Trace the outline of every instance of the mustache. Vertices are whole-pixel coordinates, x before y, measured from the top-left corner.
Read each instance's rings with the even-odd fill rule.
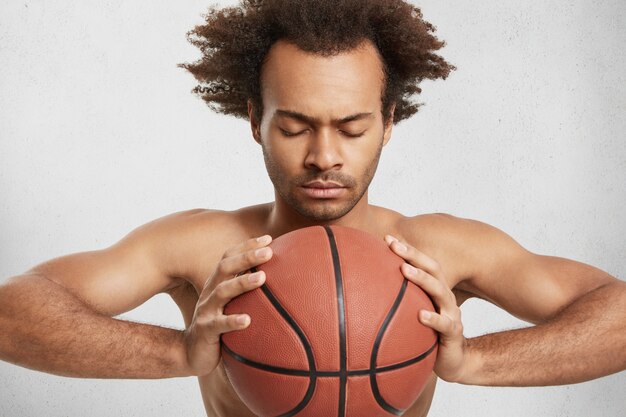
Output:
[[[306,173],[298,176],[294,178],[294,183],[300,186],[310,182],[316,181],[329,182],[329,181],[338,183],[345,187],[354,187],[357,183],[355,179],[348,175],[338,172],[329,172],[324,173],[320,174],[319,172],[315,173],[315,172]]]

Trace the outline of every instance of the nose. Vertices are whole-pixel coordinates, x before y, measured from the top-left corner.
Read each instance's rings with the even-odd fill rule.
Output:
[[[343,158],[339,146],[339,138],[334,137],[332,133],[324,129],[318,131],[313,135],[311,135],[308,146],[307,155],[304,162],[306,168],[324,171],[341,168],[343,164]]]

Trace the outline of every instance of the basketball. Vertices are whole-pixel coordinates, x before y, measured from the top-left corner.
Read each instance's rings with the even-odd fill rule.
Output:
[[[247,407],[258,416],[368,417],[401,415],[418,397],[432,372],[437,352],[437,333],[419,322],[418,313],[421,309],[434,310],[431,300],[419,287],[404,278],[399,268],[405,261],[391,251],[383,240],[360,230],[338,226],[312,226],[288,233],[272,241],[273,257],[257,269],[266,272],[266,281],[261,287],[241,295],[226,305],[224,314],[247,313],[252,319],[247,329],[222,334],[221,354],[226,373],[235,390]]]

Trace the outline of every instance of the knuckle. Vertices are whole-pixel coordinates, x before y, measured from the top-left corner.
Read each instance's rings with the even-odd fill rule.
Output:
[[[230,247],[225,251],[224,256],[225,257],[231,257],[235,256],[247,247],[247,240],[246,242],[242,242],[236,245]]]
[[[259,247],[263,246],[264,242],[264,241],[261,236],[258,238],[252,238],[246,241],[246,248],[250,248],[250,249]]]
[[[226,321],[228,325],[228,327],[238,327],[239,325],[237,321],[238,316],[234,315],[229,315],[231,316],[226,317]]]
[[[235,320],[236,316],[230,315],[232,316],[221,316],[220,319],[220,324],[219,328],[221,333],[225,332],[236,326],[236,324]]]
[[[255,264],[256,257],[255,250],[250,250],[245,253],[245,257],[244,258],[247,264],[251,265]]]
[[[227,328],[230,330],[237,330],[242,328],[242,325],[244,328],[248,322],[249,324],[249,320],[245,315],[241,315],[237,314],[238,315],[232,315],[225,318],[227,323]],[[239,320],[243,320],[244,321],[239,321]]]
[[[433,295],[441,299],[445,296],[445,293],[443,285],[439,282],[436,282],[438,283],[434,285],[433,290]]]
[[[214,294],[217,299],[223,300],[227,298],[229,293],[226,282],[221,282],[223,283],[218,284],[214,290]]]
[[[240,291],[247,290],[248,287],[250,283],[249,279],[249,274],[245,274],[238,277],[238,281],[237,283],[240,290]]]
[[[209,326],[210,330],[214,333],[221,333],[223,328],[225,327],[224,324],[224,317],[222,316],[215,316],[211,321],[211,325]]]
[[[218,328],[219,328],[219,318],[214,316],[213,316],[205,319],[204,319],[198,323],[201,329],[200,331],[206,334],[216,333]]]
[[[223,258],[218,264],[216,269],[218,273],[219,274],[224,275],[226,272],[227,265],[226,258]]]

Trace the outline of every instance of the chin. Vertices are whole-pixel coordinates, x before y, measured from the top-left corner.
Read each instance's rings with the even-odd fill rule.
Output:
[[[351,211],[355,204],[343,202],[342,203],[338,202],[333,203],[328,201],[307,204],[299,201],[294,204],[290,204],[291,207],[302,216],[310,220],[317,222],[327,222],[336,220],[341,218]]]

